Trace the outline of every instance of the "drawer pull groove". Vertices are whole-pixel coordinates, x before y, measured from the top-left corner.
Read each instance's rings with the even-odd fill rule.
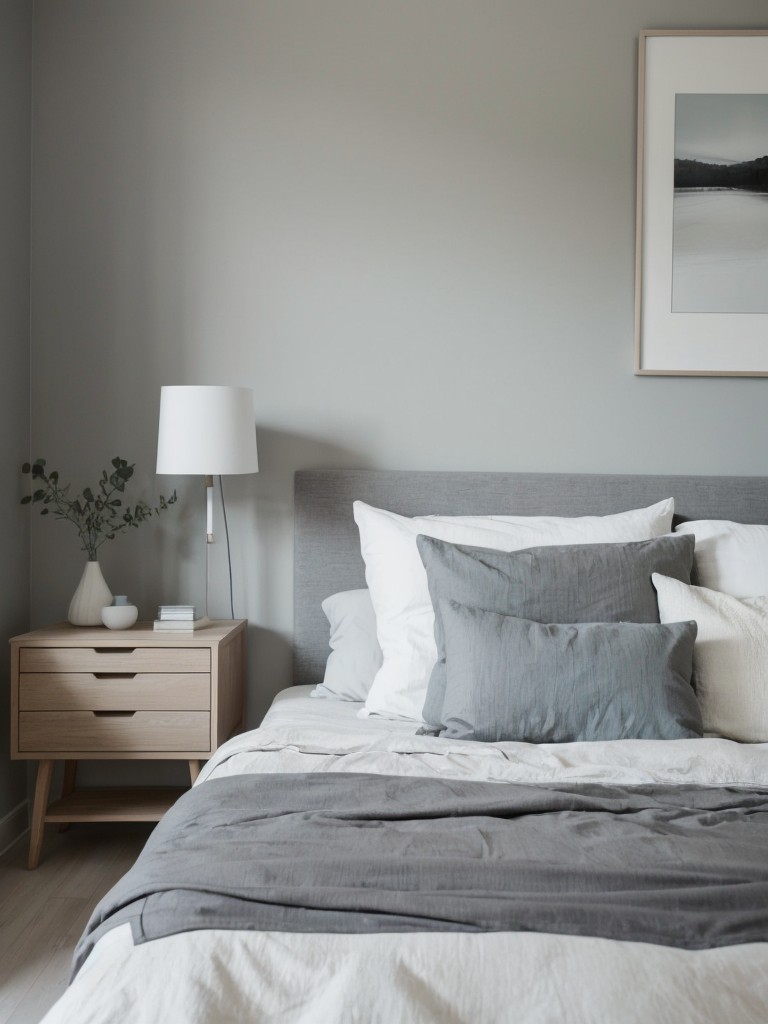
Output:
[[[109,672],[95,672],[93,674],[94,678],[101,680],[114,679],[120,679],[131,680],[136,677],[137,673]]]
[[[101,655],[116,654],[131,654],[137,649],[134,647],[110,647],[106,648],[93,648],[94,652]]]
[[[115,711],[109,710],[107,711],[93,711],[92,714],[97,717],[104,718],[132,718],[136,713],[136,711]]]

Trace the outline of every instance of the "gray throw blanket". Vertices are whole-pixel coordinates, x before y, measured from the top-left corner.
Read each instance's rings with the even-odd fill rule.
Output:
[[[305,932],[480,931],[534,931],[640,941],[697,949],[768,940],[768,792],[690,787],[540,786],[356,774],[279,774],[230,777],[208,781],[184,795],[157,826],[136,864],[98,905],[78,946],[73,967],[77,971],[102,933],[129,920],[136,943],[201,927]]]

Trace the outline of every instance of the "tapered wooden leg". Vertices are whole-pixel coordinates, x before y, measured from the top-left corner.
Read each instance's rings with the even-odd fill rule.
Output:
[[[189,766],[191,782],[193,785],[197,779],[201,770],[203,764],[202,760],[189,760]]]
[[[28,868],[31,870],[36,868],[39,862],[44,833],[45,815],[47,808],[54,763],[54,760],[40,760],[38,765],[32,813]]]
[[[63,798],[69,796],[73,791],[75,787],[77,768],[78,762],[75,760],[67,760],[64,764],[64,774],[61,794]],[[59,832],[66,832],[70,827],[70,822],[62,822],[59,826]]]

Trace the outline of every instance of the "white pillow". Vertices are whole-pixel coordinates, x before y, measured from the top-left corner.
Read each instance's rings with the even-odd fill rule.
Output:
[[[384,659],[366,699],[366,706],[360,713],[421,721],[429,676],[437,658],[434,636],[434,615],[425,572],[415,540],[420,533],[449,542],[509,551],[535,546],[575,543],[629,542],[650,539],[670,531],[675,502],[670,498],[649,508],[601,517],[560,518],[550,517],[482,516],[451,517],[435,516],[408,518],[355,501],[354,516],[360,532],[361,550],[366,567],[366,577],[376,615],[378,637]]]
[[[367,589],[356,589],[335,594],[325,599],[321,606],[329,622],[331,652],[327,660],[323,682],[311,690],[311,696],[363,702],[382,663],[382,653],[377,637],[375,612]]]
[[[661,623],[694,619],[699,627],[693,655],[693,679],[702,713],[704,731],[744,742],[768,742],[768,596],[741,599],[703,587],[697,587],[654,573],[651,577],[658,596]]]
[[[750,525],[721,520],[703,520],[679,524],[674,532],[694,534],[695,538],[695,562],[699,585],[738,597],[754,597],[768,594],[768,525]]]

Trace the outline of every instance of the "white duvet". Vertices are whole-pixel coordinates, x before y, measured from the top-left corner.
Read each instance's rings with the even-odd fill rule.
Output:
[[[72,985],[45,1018],[45,1024],[177,1024],[223,1024],[229,1022],[289,1024],[433,1022],[439,1024],[483,1024],[504,1020],[524,1024],[663,1024],[768,1022],[768,943],[694,952],[642,943],[532,933],[429,933],[350,935],[198,931],[134,946],[127,924],[104,936]],[[260,772],[350,771],[497,781],[545,782],[562,781],[768,786],[768,744],[742,745],[715,738],[673,741],[636,740],[537,746],[519,743],[477,744],[414,736],[415,725],[357,716],[358,704],[309,698],[307,686],[279,693],[261,728],[226,742],[203,770],[197,784],[226,774]]]

